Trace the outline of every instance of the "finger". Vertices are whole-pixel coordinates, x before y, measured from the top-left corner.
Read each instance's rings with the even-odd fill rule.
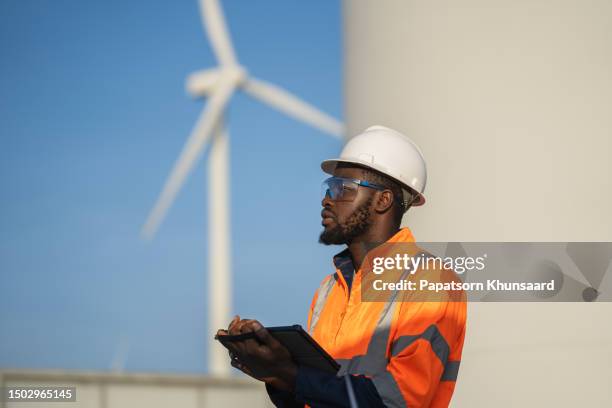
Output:
[[[264,345],[255,337],[247,339],[242,341],[246,348],[246,352],[250,354],[258,354],[263,350],[258,350]],[[240,323],[239,329],[241,334],[251,333],[254,332],[253,325],[254,323],[258,323],[257,320],[251,319],[243,319]]]
[[[234,343],[239,354],[243,355],[242,356],[254,354],[258,351],[257,349],[260,345],[256,339],[246,339],[240,341],[232,342]],[[249,333],[253,331],[250,325],[257,320],[249,319],[242,319],[233,325],[231,329],[230,334],[235,335]]]
[[[230,329],[230,334],[234,335],[241,334],[241,329],[244,324],[245,324],[245,320],[239,320],[232,324],[232,325]]]
[[[232,367],[233,367],[250,376],[254,378],[256,378],[250,370],[245,366],[239,362],[237,361],[232,361],[231,363]]]
[[[229,351],[230,355],[239,356],[243,353],[242,349],[239,344],[236,344],[240,342],[226,342],[226,347]]]
[[[243,371],[245,371],[246,367],[238,358],[234,356],[230,361],[230,364],[234,367],[238,368]]]
[[[231,361],[230,363],[232,367],[233,367],[241,371],[245,372],[245,370],[243,369],[241,364],[236,361]]]
[[[257,339],[262,343],[270,347],[276,347],[281,345],[269,332],[269,331],[262,326],[258,321],[254,321],[250,324],[250,328],[254,333]]]
[[[243,353],[243,347],[238,344],[236,344],[240,342],[222,342],[222,345],[225,346],[230,354]],[[218,339],[219,336],[227,335],[230,333],[220,328],[215,336],[215,339]]]
[[[244,358],[248,353],[248,348],[246,342],[247,340],[236,340],[238,341],[233,341],[229,343],[232,345],[232,351],[239,357]],[[239,334],[241,333],[237,333],[235,334]]]
[[[248,333],[253,331],[252,327],[251,326],[253,322],[256,322],[256,320],[252,319],[243,319],[241,322],[240,328],[240,332],[243,333]]]
[[[252,331],[250,330],[245,330],[245,325],[254,320],[250,319],[243,319],[235,323],[232,327],[232,334],[241,334],[246,333]]]
[[[232,330],[230,329],[234,326],[233,325],[240,321],[240,316],[236,314],[230,323],[228,327],[228,332]]]

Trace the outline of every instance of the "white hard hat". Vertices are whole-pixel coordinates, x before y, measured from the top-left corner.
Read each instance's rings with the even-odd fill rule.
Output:
[[[344,163],[355,164],[375,170],[399,182],[403,188],[408,187],[419,195],[411,205],[416,206],[424,205],[425,201],[423,194],[427,180],[426,164],[422,153],[416,144],[406,136],[395,130],[382,126],[371,126],[362,133],[350,139],[344,147],[339,158],[323,161],[321,165],[322,171],[332,175],[338,163]]]

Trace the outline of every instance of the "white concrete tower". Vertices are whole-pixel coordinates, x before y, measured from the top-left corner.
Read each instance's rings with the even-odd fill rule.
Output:
[[[612,2],[605,0],[441,0],[344,0],[346,122],[351,136],[376,123],[396,128],[420,144],[428,163],[427,205],[409,211],[404,222],[412,228],[419,241],[612,241]],[[469,304],[468,333],[453,405],[460,407],[573,406],[609,406],[612,402],[610,366],[612,362],[612,303],[501,304]]]

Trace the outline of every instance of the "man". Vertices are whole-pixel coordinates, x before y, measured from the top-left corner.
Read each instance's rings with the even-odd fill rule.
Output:
[[[388,128],[375,125],[349,141],[338,159],[323,161],[322,169],[333,176],[324,182],[321,243],[328,245],[344,244],[348,247],[334,257],[335,272],[325,278],[313,298],[308,319],[308,328],[313,338],[342,366],[337,376],[293,363],[288,351],[255,320],[234,318],[227,330],[220,330],[217,335],[255,332],[257,338],[234,343],[230,350],[231,364],[251,376],[265,382],[268,393],[277,407],[350,407],[353,395],[359,407],[448,407],[457,377],[465,333],[466,305],[464,300],[452,301],[447,298],[426,301],[395,291],[377,301],[370,298],[372,269],[368,265],[372,254],[388,250],[389,245],[405,246],[412,257],[420,254],[409,228],[400,228],[401,217],[411,206],[422,205],[425,201],[423,194],[426,180],[425,162],[419,148],[403,134]]]

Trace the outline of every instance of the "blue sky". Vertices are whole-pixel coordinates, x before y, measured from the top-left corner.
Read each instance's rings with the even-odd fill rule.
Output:
[[[168,2],[9,0],[0,3],[0,318],[1,328],[0,367],[94,369],[107,370],[123,339],[129,344],[126,371],[202,372],[206,371],[207,306],[206,154],[192,174],[153,242],[144,243],[138,233],[204,103],[186,95],[183,84],[188,73],[216,65],[204,32],[196,1]],[[331,271],[331,255],[339,249],[319,246],[320,161],[339,153],[341,143],[241,94],[235,95],[228,113],[231,142],[231,188],[235,311],[269,325],[304,324],[311,297],[323,276]],[[336,117],[342,117],[342,50],[340,2],[324,0],[306,2],[279,0],[260,2],[226,0],[222,3],[239,60],[254,75],[284,87]]]

